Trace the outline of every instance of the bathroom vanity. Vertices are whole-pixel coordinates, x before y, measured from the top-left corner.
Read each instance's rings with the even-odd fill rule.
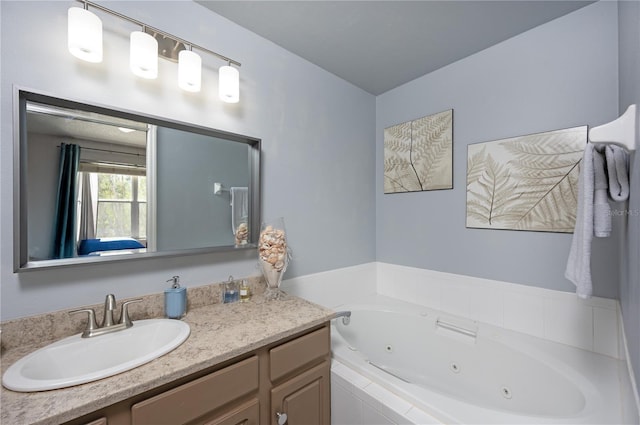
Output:
[[[291,424],[330,424],[330,339],[329,322],[335,312],[294,297],[284,300],[264,302],[258,298],[247,303],[215,304],[193,309],[183,318],[191,326],[191,335],[183,344],[171,352],[151,362],[121,374],[89,383],[63,389],[30,393],[19,393],[2,388],[0,422],[10,424],[42,424],[63,423],[71,425],[172,424]],[[45,344],[7,349],[2,355],[2,372],[19,358]]]

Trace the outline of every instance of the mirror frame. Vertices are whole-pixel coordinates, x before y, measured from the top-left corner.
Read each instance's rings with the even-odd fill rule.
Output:
[[[261,218],[260,169],[261,139],[223,131],[155,116],[77,100],[65,99],[33,90],[14,86],[13,131],[14,142],[13,147],[13,179],[14,265],[14,273],[60,267],[82,266],[117,261],[128,261],[152,258],[194,255],[221,252],[240,251],[257,248]],[[124,255],[85,257],[29,261],[28,257],[27,174],[27,155],[21,155],[27,150],[27,124],[26,109],[27,101],[33,101],[71,109],[78,109],[170,128],[233,141],[246,144],[249,148],[249,180],[250,194],[249,201],[250,233],[248,243],[242,246],[226,245],[179,250],[139,253],[131,253]]]

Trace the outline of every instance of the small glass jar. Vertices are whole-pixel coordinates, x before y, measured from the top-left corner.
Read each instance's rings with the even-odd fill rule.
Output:
[[[246,302],[250,300],[251,294],[250,288],[246,279],[242,279],[239,288],[240,302]]]
[[[223,292],[223,296],[222,303],[230,303],[239,301],[239,292],[238,283],[233,278],[233,276],[229,276],[229,280],[224,283]]]

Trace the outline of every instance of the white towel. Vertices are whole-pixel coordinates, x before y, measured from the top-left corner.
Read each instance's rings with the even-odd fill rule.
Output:
[[[609,182],[608,181],[610,198],[615,201],[624,201],[628,199],[629,195],[629,182],[628,159],[628,155],[623,148],[613,145],[606,145],[605,152]]]
[[[242,223],[247,223],[248,215],[248,187],[231,187],[230,189],[231,221],[233,234],[235,235],[237,227]]]
[[[594,145],[587,143],[583,156],[578,185],[578,201],[575,227],[570,251],[564,276],[576,285],[576,293],[581,298],[589,298],[592,294],[592,284],[590,263],[591,251],[591,244],[593,236],[594,175],[593,160]]]
[[[597,148],[593,151],[594,192],[593,209],[593,228],[594,236],[599,237],[610,237],[612,226],[610,206],[608,200],[608,186],[607,175],[605,169],[605,159],[601,149]]]

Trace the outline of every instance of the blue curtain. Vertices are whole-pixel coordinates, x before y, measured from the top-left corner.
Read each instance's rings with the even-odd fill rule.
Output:
[[[80,153],[80,146],[73,144],[66,144],[62,143],[60,149],[60,153],[58,187],[55,214],[55,222],[54,226],[55,232],[54,241],[53,258],[68,258],[76,256],[76,228],[78,177],[78,173]]]

